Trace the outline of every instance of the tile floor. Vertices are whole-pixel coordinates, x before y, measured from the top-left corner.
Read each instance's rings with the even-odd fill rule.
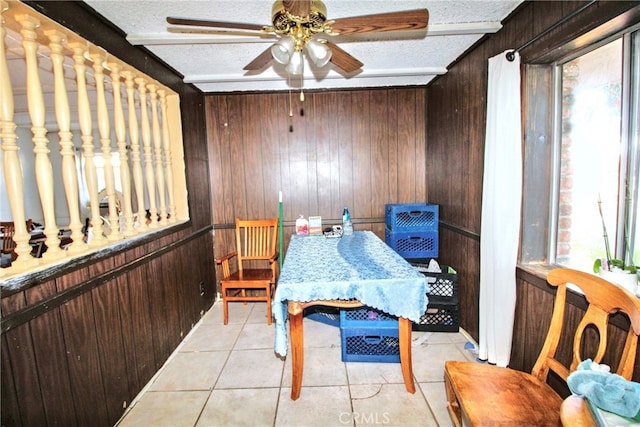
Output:
[[[305,354],[304,376],[300,398],[296,401],[290,400],[291,364],[289,359],[281,360],[273,351],[274,327],[266,325],[264,304],[230,304],[229,325],[222,326],[222,304],[216,303],[206,314],[132,404],[119,422],[118,427],[141,426],[226,426],[359,426],[374,425],[397,426],[450,426],[451,422],[446,409],[443,376],[444,361],[449,359],[474,360],[474,355],[464,348],[469,339],[460,333],[413,332],[413,371],[417,386],[415,394],[406,393],[399,363],[381,363],[341,362],[340,328],[304,318]]]

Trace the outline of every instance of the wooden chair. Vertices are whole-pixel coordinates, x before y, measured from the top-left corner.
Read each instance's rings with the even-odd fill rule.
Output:
[[[15,234],[15,226],[14,222],[10,221],[4,221],[0,222],[0,226],[2,233],[2,247],[1,251],[3,254],[7,254],[11,255],[11,261],[13,262],[17,259],[17,255],[15,251],[16,244],[13,238]]]
[[[272,321],[271,304],[277,278],[278,256],[277,245],[278,217],[272,219],[262,220],[244,220],[236,219],[235,225],[236,243],[236,251],[216,260],[222,268],[221,288],[223,301],[223,324],[228,325],[228,303],[232,301],[241,301],[245,304],[249,301],[265,301],[267,306],[267,324],[271,325]],[[235,257],[237,261],[237,270],[233,273],[229,261]],[[267,267],[260,268],[260,264]]]
[[[627,291],[594,275],[570,269],[563,268],[550,271],[547,281],[557,289],[550,327],[542,349],[530,374],[512,369],[473,362],[445,361],[445,385],[450,416],[456,426],[461,426],[463,418],[466,424],[474,426],[534,426],[545,426],[560,425],[560,408],[563,400],[546,382],[550,369],[566,382],[568,376],[582,360],[589,358],[600,363],[605,352],[607,343],[607,328],[610,315],[620,311],[629,317],[630,325],[625,344],[615,372],[627,379],[632,377],[636,355],[638,335],[640,331],[640,300]],[[589,307],[577,327],[573,336],[573,355],[570,365],[566,366],[555,357],[562,332],[568,282],[574,284],[584,292]],[[595,335],[584,331],[590,326],[597,328],[599,339],[595,355],[581,356],[581,343],[583,338]]]

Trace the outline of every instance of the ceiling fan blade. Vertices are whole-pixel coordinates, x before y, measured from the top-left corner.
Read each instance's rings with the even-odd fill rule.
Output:
[[[254,31],[246,30],[218,29],[214,28],[210,29],[202,28],[171,27],[167,29],[168,33],[175,34],[203,35],[216,36],[218,35],[223,36],[242,36],[263,38],[268,39],[276,37],[275,34],[267,33],[262,32],[258,33]]]
[[[291,14],[295,16],[301,17],[305,17],[309,16],[311,9],[311,0],[283,0],[283,5],[285,10],[286,10]]]
[[[336,19],[331,26],[333,32],[342,35],[349,34],[406,30],[416,30],[426,28],[428,22],[429,14],[427,9],[412,10],[360,16]]]
[[[255,71],[260,70],[270,63],[273,58],[271,51],[271,46],[260,54],[253,60],[242,69],[250,71]]]
[[[178,25],[197,26],[206,27],[221,28],[236,29],[247,30],[262,31],[264,27],[263,25],[243,23],[229,22],[221,21],[201,20],[186,18],[167,17],[166,19],[169,24]]]
[[[361,68],[364,64],[339,47],[333,43],[327,41],[326,45],[332,50],[332,55],[330,61],[339,68],[348,73],[353,72]]]

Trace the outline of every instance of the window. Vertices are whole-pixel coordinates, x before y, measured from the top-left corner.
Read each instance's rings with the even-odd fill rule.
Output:
[[[639,79],[640,31],[629,31],[612,39],[556,63],[554,70],[554,77],[556,96],[555,121],[553,183],[551,216],[550,262],[591,272],[595,260],[600,258],[621,259],[627,265],[640,265],[640,239],[638,199],[640,144],[638,140],[640,119],[639,104]]]

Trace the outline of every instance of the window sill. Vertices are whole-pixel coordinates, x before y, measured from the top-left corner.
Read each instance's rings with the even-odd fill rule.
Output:
[[[559,266],[546,263],[531,263],[527,264],[521,263],[516,264],[516,278],[532,284],[542,289],[548,290],[549,292],[553,292],[554,288],[547,283],[547,277],[548,273]]]
[[[542,263],[534,264],[533,263],[527,264],[517,263],[517,269],[521,270],[536,277],[545,281],[546,283],[546,278],[549,272],[558,267],[558,266],[546,263]]]

